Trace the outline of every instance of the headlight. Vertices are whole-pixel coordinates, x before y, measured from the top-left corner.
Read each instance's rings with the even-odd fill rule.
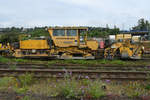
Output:
[[[143,45],[142,49],[144,50],[145,49]]]
[[[111,48],[116,48],[116,46],[111,46]]]

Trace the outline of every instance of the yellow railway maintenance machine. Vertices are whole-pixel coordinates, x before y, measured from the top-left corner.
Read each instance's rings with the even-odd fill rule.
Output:
[[[84,27],[56,27],[54,28],[50,28],[48,29],[50,36],[52,40],[53,45],[51,47],[51,53],[54,54],[58,55],[58,58],[61,59],[95,59],[96,53],[97,55],[98,46],[98,42],[94,40],[89,39],[87,38],[87,34],[88,28]]]
[[[53,28],[49,28],[48,30],[50,37],[48,38],[42,39],[38,39],[24,40],[20,41],[19,46],[18,48],[15,48],[13,56],[18,57],[46,57],[60,59],[95,59],[96,54],[97,56],[98,46],[98,42],[87,38],[87,34],[88,28],[84,27],[55,27]]]
[[[144,51],[144,47],[139,43],[135,44],[137,43],[132,43],[132,38],[131,34],[118,34],[114,37],[116,37],[115,40],[115,41],[112,45],[105,49],[104,56],[104,58],[109,59],[114,59],[115,57],[121,59],[119,58],[124,59],[141,59],[142,55]]]

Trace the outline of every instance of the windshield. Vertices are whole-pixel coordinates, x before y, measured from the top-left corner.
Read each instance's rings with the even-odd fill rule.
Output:
[[[65,30],[63,29],[57,29],[53,30],[53,36],[65,36]]]
[[[76,36],[77,34],[77,30],[73,29],[69,30],[67,30],[67,36]]]

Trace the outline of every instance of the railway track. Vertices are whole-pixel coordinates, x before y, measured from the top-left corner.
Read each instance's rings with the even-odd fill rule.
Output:
[[[1,67],[0,72],[0,77],[5,77],[3,76],[11,77],[9,76],[14,77],[18,77],[18,76],[26,74],[26,73],[31,74],[34,76],[32,77],[39,78],[58,78],[71,77],[75,77],[81,79],[85,78],[96,79],[102,79],[119,80],[117,79],[122,80],[145,80],[149,79],[150,72],[148,71],[108,71],[92,70],[74,70],[58,69],[41,69],[43,70],[39,69],[24,69],[18,68],[14,70],[8,69],[2,69]]]
[[[106,66],[102,65],[92,66],[81,65],[77,65],[71,64],[73,65],[58,64],[54,65],[38,64],[0,64],[0,69],[3,68],[8,69],[15,68],[30,69],[74,69],[87,70],[85,69],[92,70],[130,70],[139,71],[143,71],[147,70],[148,71],[150,70],[150,66],[143,66],[145,65],[141,66],[142,65],[136,66],[121,66],[123,65],[118,66],[112,65],[114,66],[110,65],[104,65]]]
[[[103,66],[96,67],[82,66],[58,65],[49,66],[41,64],[18,64],[12,65],[4,64],[0,64],[0,77],[5,77],[3,76],[12,77],[18,77],[18,76],[26,74],[26,73],[31,74],[36,78],[60,78],[69,77],[73,77],[81,79],[86,78],[95,79],[99,79],[106,80],[104,79],[115,80],[146,80],[150,79],[150,67],[148,66],[136,66],[121,67],[109,66],[101,67]]]

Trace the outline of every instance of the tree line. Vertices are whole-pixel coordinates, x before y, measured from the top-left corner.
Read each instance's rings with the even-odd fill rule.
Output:
[[[45,27],[41,27],[27,28],[22,28],[24,27],[19,28],[15,27],[7,28],[3,28],[0,32],[0,42],[5,43],[9,43],[18,42],[20,40],[20,36],[29,35],[32,37],[37,37],[44,36],[48,37],[49,35],[48,31],[45,29],[47,29],[46,25]],[[106,24],[106,28],[98,27],[89,27],[89,29],[88,33],[89,37],[106,37],[111,34],[114,35],[114,34],[118,34],[120,31],[120,29],[118,27],[114,26],[114,28],[109,28],[108,24],[107,26]],[[131,30],[136,31],[150,31],[150,23],[149,21],[142,18],[143,19],[139,19],[136,26],[132,27]]]

